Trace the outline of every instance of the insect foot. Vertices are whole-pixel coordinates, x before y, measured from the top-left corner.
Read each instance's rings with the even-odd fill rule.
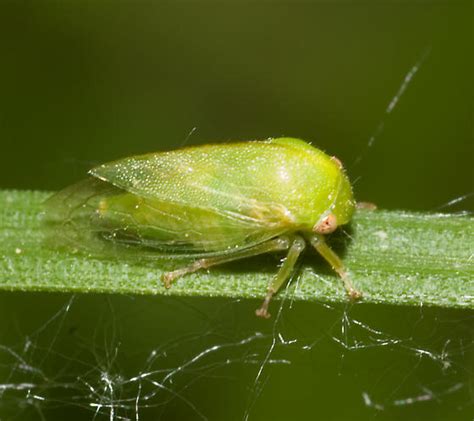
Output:
[[[162,273],[161,279],[166,289],[168,289],[170,288],[173,281],[174,279],[175,281],[176,277],[174,274],[174,272],[167,272],[163,274]]]
[[[377,205],[371,202],[357,202],[356,204],[356,208],[360,210],[374,211],[377,209]]]
[[[256,316],[259,317],[266,319],[267,319],[271,318],[271,314],[268,312],[266,308],[261,307],[255,311]]]
[[[275,293],[274,289],[270,287],[268,290],[267,294],[260,308],[258,308],[255,312],[256,316],[261,318],[268,319],[272,316],[271,315],[268,311],[268,307],[272,297]]]
[[[209,263],[208,259],[200,259],[187,266],[177,269],[173,271],[163,273],[161,279],[165,287],[166,288],[170,288],[172,282],[181,277],[187,274],[195,272],[200,269],[209,267]]]
[[[355,289],[352,288],[348,290],[348,294],[349,298],[353,301],[356,301],[362,298],[363,294],[359,291]]]

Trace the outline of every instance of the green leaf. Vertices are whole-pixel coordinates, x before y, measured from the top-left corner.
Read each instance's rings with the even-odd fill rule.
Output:
[[[159,281],[164,265],[157,261],[98,256],[50,248],[44,241],[45,230],[41,218],[42,203],[51,193],[24,191],[0,191],[0,289],[15,291],[44,291],[175,295],[196,296],[263,297],[267,284],[277,269],[278,259],[260,257],[189,275],[181,279],[167,291]],[[348,229],[331,240],[336,250],[341,253],[355,284],[364,293],[363,302],[409,305],[433,305],[445,307],[474,308],[474,259],[473,254],[474,218],[466,215],[415,213],[400,211],[358,211]],[[339,279],[316,254],[310,250],[304,260],[295,283],[278,296],[286,294],[297,300],[341,302],[348,300]]]

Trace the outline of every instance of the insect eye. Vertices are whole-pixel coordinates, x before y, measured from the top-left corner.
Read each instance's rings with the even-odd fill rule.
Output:
[[[313,227],[313,231],[320,234],[327,234],[331,233],[335,231],[338,225],[336,216],[331,213],[326,216]]]

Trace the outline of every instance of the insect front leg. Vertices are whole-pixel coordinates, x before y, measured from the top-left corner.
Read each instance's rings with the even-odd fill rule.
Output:
[[[162,280],[166,288],[170,287],[172,282],[182,276],[203,269],[229,262],[265,253],[286,250],[290,247],[291,242],[289,238],[285,236],[281,236],[257,245],[248,248],[225,254],[197,260],[191,264],[173,271],[164,273],[162,276]]]
[[[271,316],[268,311],[268,307],[271,299],[278,290],[290,277],[298,258],[305,248],[306,244],[305,240],[299,236],[295,236],[287,255],[277,274],[268,287],[266,296],[260,308],[256,310],[256,315],[260,317],[267,318]]]
[[[371,202],[357,202],[356,204],[356,208],[360,210],[362,210],[373,211],[377,209],[377,205]]]
[[[331,266],[334,270],[338,273],[342,280],[347,293],[351,299],[356,300],[362,297],[362,293],[356,289],[353,285],[347,272],[342,262],[338,256],[327,244],[324,239],[321,235],[314,235],[310,237],[310,243],[318,252]]]

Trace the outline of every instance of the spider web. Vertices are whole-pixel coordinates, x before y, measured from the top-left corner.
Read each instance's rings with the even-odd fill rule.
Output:
[[[22,330],[30,316],[4,324],[1,335],[9,338],[0,345],[0,414],[3,419],[53,419],[60,413],[77,414],[78,419],[138,420],[153,419],[222,419],[222,410],[209,405],[209,397],[199,392],[201,388],[210,394],[235,396],[237,403],[231,419],[265,419],[266,407],[273,398],[265,391],[274,390],[282,373],[300,373],[314,360],[324,361],[329,349],[333,366],[328,375],[348,383],[368,370],[373,358],[379,365],[356,386],[343,391],[347,400],[357,402],[361,410],[374,415],[417,406],[422,411],[448,405],[454,413],[465,414],[473,410],[472,363],[474,355],[473,314],[463,311],[446,311],[421,307],[417,309],[389,308],[381,312],[372,305],[354,305],[340,306],[293,303],[287,289],[272,323],[265,324],[261,330],[251,329],[252,323],[239,323],[254,318],[247,301],[224,302],[218,310],[210,309],[212,302],[176,299],[168,300],[157,298],[62,296],[54,297],[63,304],[29,333]],[[138,344],[134,338],[147,334],[150,329],[139,329],[131,335],[126,326],[140,325],[142,311],[155,320],[160,330],[169,324],[162,316],[172,317],[178,313],[184,322],[182,327],[174,327],[174,334],[160,333]],[[94,330],[76,325],[90,308],[99,308]],[[290,378],[282,387],[290,390],[305,386],[292,383]],[[28,310],[30,304],[19,296],[16,305]],[[400,328],[399,321],[402,313],[408,313],[407,324]],[[17,333],[5,335],[13,323],[17,325]],[[240,326],[231,334],[231,325]],[[308,318],[308,308],[315,316]],[[198,327],[191,321],[199,319]]]

